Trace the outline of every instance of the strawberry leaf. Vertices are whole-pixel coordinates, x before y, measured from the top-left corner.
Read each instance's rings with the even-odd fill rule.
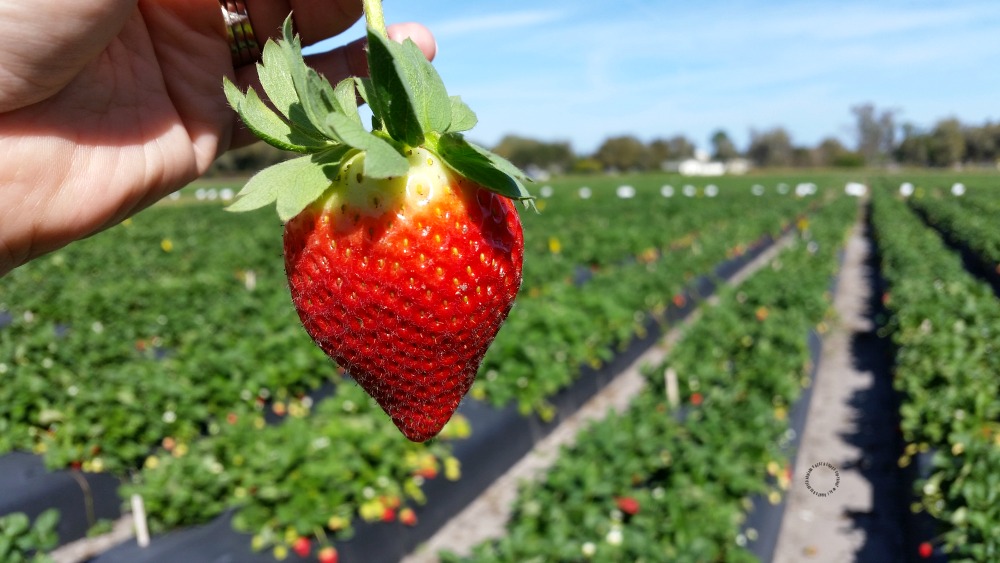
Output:
[[[364,102],[370,106],[373,105],[371,100],[375,97],[370,94],[374,87],[371,82],[370,78],[360,77],[355,77],[355,84],[358,93]],[[372,119],[372,129],[375,130],[386,130],[385,129],[381,120],[377,114],[373,114]]]
[[[465,140],[460,134],[450,133],[439,137],[436,151],[449,166],[461,175],[501,195],[514,199],[528,201],[533,199],[523,184],[529,181],[514,165],[494,154]]]
[[[300,157],[271,166],[253,176],[239,193],[236,200],[225,209],[235,212],[250,211],[277,203],[277,210],[280,218],[285,223],[322,195],[330,185],[335,177],[342,161],[354,149],[344,146],[340,146],[315,154]]]
[[[408,160],[397,151],[394,146],[382,138],[366,130],[361,124],[359,119],[354,119],[339,113],[329,113],[327,117],[327,124],[334,132],[338,140],[349,146],[366,152],[364,164],[364,175],[375,178],[385,178],[405,175],[409,168]]]
[[[358,113],[358,105],[357,100],[358,92],[355,80],[350,78],[341,81],[334,90],[335,99],[335,103],[339,112],[355,121],[360,125],[361,119]]]
[[[235,85],[225,77],[224,82],[224,92],[230,104],[237,112],[244,123],[254,134],[269,144],[283,150],[304,153],[316,152],[329,145],[329,141],[312,136],[301,130],[293,127],[273,111],[261,100],[253,89],[249,89],[245,95],[239,91]]]
[[[476,115],[469,106],[464,103],[459,96],[451,96],[450,101],[451,120],[446,132],[459,132],[471,130],[477,124],[478,120]]]
[[[425,132],[418,117],[414,97],[397,63],[392,42],[369,29],[368,34],[368,56],[370,75],[370,81],[366,91],[373,114],[393,139],[411,146],[418,146],[423,143]]]
[[[428,133],[440,133],[448,130],[452,117],[452,103],[440,76],[417,45],[409,38],[402,44],[391,41],[369,29],[369,62],[371,78],[371,87],[367,92],[372,110],[393,138],[410,146],[420,146]]]
[[[287,60],[283,50],[278,44],[273,41],[269,41],[264,45],[261,62],[257,64],[258,74],[263,89],[271,103],[287,118],[292,118],[290,108],[299,102],[293,84],[287,79],[290,73]]]

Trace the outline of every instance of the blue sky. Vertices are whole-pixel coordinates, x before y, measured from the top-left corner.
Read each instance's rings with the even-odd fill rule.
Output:
[[[814,145],[831,134],[853,146],[851,106],[866,102],[899,111],[899,120],[930,128],[938,119],[953,116],[973,125],[1000,119],[1000,4],[995,0],[764,1],[574,0],[481,2],[384,0],[386,21],[421,21],[435,33],[440,48],[435,64],[451,93],[460,95],[479,115],[479,124],[468,136],[490,146],[508,132],[548,141],[569,141],[579,154],[591,153],[609,135],[632,134],[645,141],[682,133],[705,149],[713,131],[722,128],[744,149],[751,130],[785,126],[796,144]],[[345,38],[362,34],[358,26],[345,34]]]

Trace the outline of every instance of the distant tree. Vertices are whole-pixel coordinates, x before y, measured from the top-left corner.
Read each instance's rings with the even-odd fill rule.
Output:
[[[572,167],[575,157],[570,144],[566,142],[545,142],[533,139],[512,135],[507,135],[492,150],[523,169],[535,167],[551,171],[565,171]]]
[[[685,159],[695,156],[696,149],[696,145],[691,141],[682,135],[676,135],[668,140],[668,145],[674,159]]]
[[[672,155],[669,141],[664,139],[654,139],[648,146],[649,157],[651,164],[651,166],[656,167],[662,166],[663,163],[672,160],[676,160],[676,158]]]
[[[740,154],[734,143],[725,130],[719,129],[711,135],[711,142],[713,150],[711,158],[722,161],[726,161],[738,158]]]
[[[929,158],[931,166],[946,167],[958,165],[962,163],[966,148],[964,132],[961,123],[955,118],[949,118],[938,121],[931,133]]]
[[[664,162],[671,161],[678,161],[693,157],[696,149],[695,145],[688,139],[682,135],[676,135],[670,138],[661,138],[653,140],[648,147],[651,167],[658,168],[662,166]]]
[[[815,159],[814,160],[817,166],[828,167],[858,167],[864,165],[864,159],[859,153],[850,150],[838,139],[834,137],[829,137],[821,141],[814,150]]]
[[[651,159],[649,150],[640,140],[633,136],[619,136],[606,139],[595,153],[593,158],[600,162],[605,169],[628,170],[644,170],[649,168]]]
[[[998,142],[1000,142],[1000,125],[994,125],[988,122],[981,127],[964,127],[965,147],[964,161],[976,163],[996,163],[998,156]]]
[[[912,123],[904,123],[901,128],[902,136],[902,140],[894,151],[896,159],[901,163],[910,165],[921,166],[930,166],[931,140],[930,135],[922,131],[919,127]]]
[[[851,107],[851,112],[855,115],[856,124],[857,150],[868,164],[883,164],[893,152],[896,137],[895,110],[883,110],[879,113],[873,104],[866,103]]]
[[[793,165],[793,149],[790,137],[787,131],[781,127],[777,127],[768,131],[760,132],[752,129],[750,134],[751,138],[747,156],[759,167],[788,166]]]

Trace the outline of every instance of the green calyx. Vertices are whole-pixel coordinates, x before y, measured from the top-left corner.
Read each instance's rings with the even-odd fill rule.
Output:
[[[231,211],[247,211],[275,204],[282,221],[288,221],[324,194],[337,177],[343,164],[364,152],[364,175],[373,178],[388,178],[406,175],[409,165],[404,153],[411,147],[423,147],[439,155],[448,166],[458,174],[497,193],[530,204],[533,200],[524,185],[530,181],[518,168],[505,159],[467,141],[462,134],[478,122],[474,113],[458,96],[449,96],[439,75],[414,42],[397,43],[368,26],[368,58],[371,78],[346,78],[335,86],[304,63],[299,37],[293,35],[290,15],[284,23],[282,39],[266,42],[257,71],[269,105],[251,88],[244,94],[227,77],[222,81],[227,99],[249,129],[269,145],[304,155],[272,166],[253,176],[227,209]],[[358,111],[358,95],[372,108],[372,130],[365,129]]]

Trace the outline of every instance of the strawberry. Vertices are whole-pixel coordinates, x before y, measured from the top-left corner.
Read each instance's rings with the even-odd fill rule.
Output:
[[[924,559],[929,558],[933,555],[933,547],[931,543],[926,541],[919,544],[918,549],[919,556]]]
[[[407,507],[400,510],[399,515],[399,519],[401,523],[407,526],[415,526],[418,520],[415,511],[411,508]]]
[[[634,515],[638,513],[640,509],[640,506],[637,500],[631,497],[620,497],[615,499],[616,505],[621,512],[628,515]]]
[[[311,542],[308,538],[304,537],[299,537],[293,544],[292,548],[295,553],[301,557],[307,557],[311,552]]]
[[[299,38],[292,35],[290,17],[284,24],[282,40],[266,44],[258,75],[275,112],[251,89],[244,94],[225,79],[225,95],[249,128],[271,145],[306,154],[264,170],[251,178],[229,210],[246,211],[275,203],[284,227],[285,265],[292,301],[309,336],[375,400],[407,438],[420,443],[438,434],[471,386],[482,359],[511,308],[521,282],[523,235],[513,199],[531,203],[524,175],[509,162],[466,141],[462,133],[476,124],[475,114],[457,97],[449,97],[438,74],[412,41],[401,44],[387,40],[378,0],[365,0],[371,79],[346,79],[335,87],[303,64]],[[364,129],[357,111],[358,95],[372,106],[373,130]]]
[[[319,563],[338,563],[338,553],[335,548],[331,546],[328,546],[321,549],[318,553],[318,559]]]
[[[396,518],[396,512],[394,508],[388,507],[384,507],[382,513],[381,517],[381,521],[386,523],[393,522]]]
[[[320,563],[338,563],[339,558],[338,553],[335,548],[328,546],[320,550],[318,554],[318,559]]]

